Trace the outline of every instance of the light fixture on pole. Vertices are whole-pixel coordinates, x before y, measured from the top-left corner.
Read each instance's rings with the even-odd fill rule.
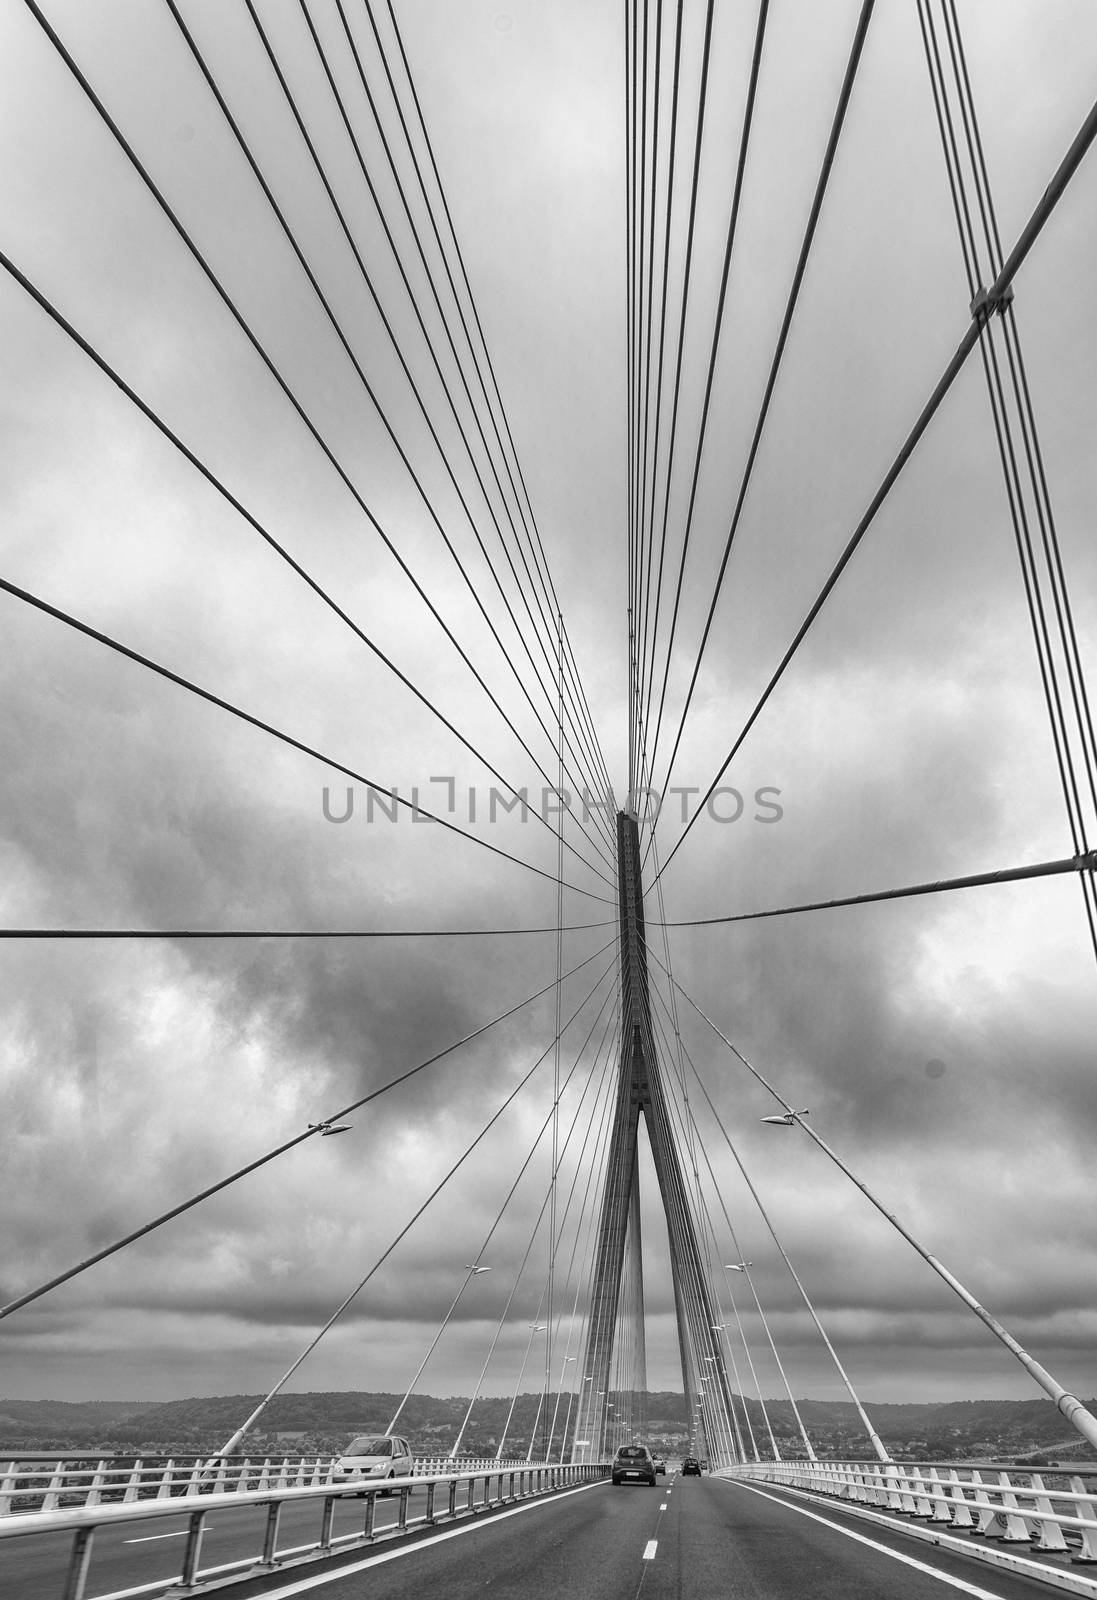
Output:
[[[546,1324],[530,1323],[530,1333],[514,1392],[496,1454],[496,1460],[500,1459],[504,1446],[506,1437],[513,1415],[519,1390],[534,1338],[538,1332],[545,1330]]]
[[[412,1392],[415,1385],[432,1355],[468,1284],[475,1275],[492,1270],[488,1267],[465,1263],[466,1275],[433,1340],[409,1385],[386,1430],[386,1435],[391,1435],[397,1421]]]
[[[564,1376],[567,1364],[576,1361],[576,1356],[565,1355],[562,1361],[558,1391],[554,1407],[551,1426],[548,1433],[548,1437],[544,1452],[546,1462],[550,1460],[561,1395],[562,1395]]]

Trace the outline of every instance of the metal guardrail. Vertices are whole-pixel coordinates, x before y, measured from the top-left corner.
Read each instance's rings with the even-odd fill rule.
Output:
[[[1091,1488],[1078,1470],[975,1467],[956,1463],[784,1462],[739,1465],[721,1470],[721,1476],[802,1489],[973,1534],[993,1537],[1002,1544],[1024,1544],[1030,1551],[1069,1556],[1071,1563],[1097,1563],[1097,1468],[1090,1477]]]
[[[174,1457],[92,1457],[74,1454],[54,1457],[14,1456],[0,1459],[0,1517],[40,1510],[48,1511],[75,1506],[92,1506],[119,1501],[127,1504],[150,1498],[173,1498],[199,1494],[325,1485],[334,1482],[337,1456],[266,1458]],[[449,1457],[435,1456],[415,1460],[413,1476],[420,1477],[454,1472],[529,1465],[524,1458]]]
[[[107,1503],[101,1498],[65,1508],[32,1510],[0,1519],[0,1540],[72,1531],[73,1545],[61,1600],[84,1600],[96,1530],[107,1526],[187,1515],[187,1529],[178,1578],[164,1581],[173,1596],[202,1593],[201,1557],[206,1518],[213,1512],[249,1504],[268,1508],[261,1549],[253,1562],[241,1560],[240,1580],[321,1559],[416,1529],[467,1516],[608,1476],[608,1465],[541,1465],[524,1462],[506,1464],[493,1461],[478,1468],[443,1472],[396,1479],[367,1480],[247,1487],[242,1462],[233,1487],[183,1488],[184,1478],[164,1478],[155,1493],[148,1482],[138,1485],[132,1497]],[[319,1540],[309,1552],[279,1559],[277,1547],[282,1510],[286,1503],[318,1503],[321,1509]],[[338,1551],[333,1550],[333,1528],[336,1503],[351,1498],[365,1498],[361,1530],[351,1542],[341,1537]],[[381,1496],[399,1496],[396,1521],[379,1529],[376,1525],[376,1501]],[[424,1491],[420,1513],[410,1514],[412,1495]],[[304,1469],[307,1463],[288,1462],[290,1467]],[[192,1504],[196,1494],[204,1495],[200,1504]],[[192,1498],[191,1508],[179,1503]],[[444,1490],[440,1507],[438,1489]]]

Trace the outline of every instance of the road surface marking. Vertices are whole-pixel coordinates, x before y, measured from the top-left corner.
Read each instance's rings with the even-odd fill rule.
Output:
[[[481,1517],[394,1550],[375,1554],[366,1559],[290,1583],[278,1588],[264,1591],[265,1600],[283,1600],[358,1573],[374,1566],[397,1560],[432,1546],[493,1525],[502,1520],[545,1507],[545,1499],[539,1498],[527,1504],[523,1504],[487,1517]],[[552,1503],[600,1487],[603,1480],[558,1493],[552,1497]],[[409,1532],[416,1532],[417,1528],[409,1528]]]
[[[151,1536],[144,1536],[123,1541],[126,1545],[144,1542],[152,1542],[159,1540],[185,1536],[188,1531],[186,1528],[178,1531]]]
[[[780,1497],[745,1483],[738,1483],[737,1487],[745,1488],[786,1508],[794,1511],[901,1563],[913,1568],[979,1600],[1002,1600],[1001,1595],[965,1581],[935,1567],[889,1547]]]
[[[668,1509],[667,1502],[664,1501],[659,1508],[660,1512],[664,1511]]]
[[[643,1554],[643,1559],[647,1561],[654,1560],[658,1541],[653,1539],[648,1541]]]

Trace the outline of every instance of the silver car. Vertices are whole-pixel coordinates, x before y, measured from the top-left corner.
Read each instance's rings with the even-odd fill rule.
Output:
[[[401,1437],[385,1435],[365,1435],[354,1438],[335,1464],[334,1483],[349,1483],[361,1480],[372,1481],[410,1477],[414,1469],[414,1462],[409,1442]]]

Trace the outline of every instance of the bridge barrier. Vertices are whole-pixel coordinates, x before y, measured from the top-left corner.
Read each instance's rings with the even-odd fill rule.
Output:
[[[317,1486],[333,1483],[336,1456],[269,1458],[190,1456],[100,1457],[74,1453],[63,1456],[10,1456],[0,1464],[0,1518],[30,1511],[50,1511],[68,1507],[243,1490]],[[414,1476],[420,1477],[449,1472],[527,1466],[526,1458],[461,1457],[432,1456],[415,1460]]]
[[[261,1552],[240,1561],[239,1581],[279,1570],[289,1570],[397,1535],[605,1478],[611,1470],[605,1463],[578,1465],[487,1461],[470,1470],[448,1462],[448,1471],[384,1480],[281,1482],[279,1478],[305,1474],[309,1463],[286,1460],[281,1463],[238,1463],[235,1480],[203,1482],[194,1463],[188,1473],[172,1461],[159,1468],[160,1480],[135,1476],[145,1465],[137,1461],[124,1481],[96,1482],[98,1471],[84,1468],[83,1499],[77,1505],[61,1506],[63,1473],[36,1475],[50,1480],[41,1492],[51,1508],[23,1511],[0,1518],[0,1540],[73,1532],[73,1545],[61,1594],[64,1600],[84,1600],[96,1530],[110,1526],[189,1515],[178,1578],[164,1582],[173,1597],[204,1592],[201,1557],[206,1518],[213,1512],[249,1504],[267,1507]],[[320,1513],[319,1539],[309,1550],[279,1557],[277,1546],[282,1508],[287,1504],[314,1503]],[[359,1533],[332,1537],[336,1504],[348,1499],[365,1499]],[[400,1498],[394,1523],[376,1527],[376,1503],[380,1496]],[[179,1502],[204,1497],[187,1512]],[[412,1509],[413,1494],[421,1509]]]
[[[1097,1465],[1080,1470],[1003,1468],[952,1463],[898,1463],[800,1460],[737,1465],[719,1470],[721,1476],[800,1489],[994,1540],[1004,1545],[1024,1545],[1030,1550],[1068,1556],[1072,1564],[1097,1564]]]

